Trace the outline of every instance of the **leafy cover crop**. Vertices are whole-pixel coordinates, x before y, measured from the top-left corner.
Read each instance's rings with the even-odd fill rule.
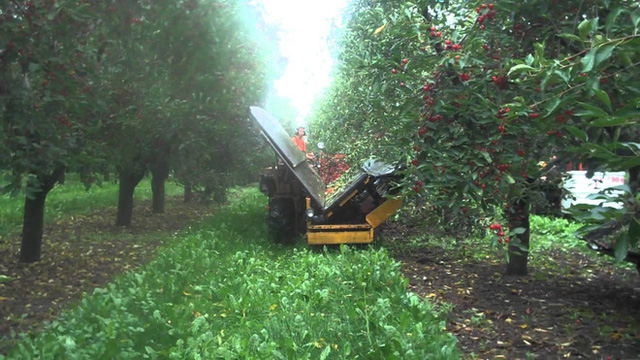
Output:
[[[406,291],[407,280],[402,277],[399,267],[384,250],[354,250],[344,247],[338,252],[314,253],[303,248],[281,248],[268,243],[264,218],[264,199],[256,190],[240,192],[238,199],[199,228],[177,235],[172,245],[160,250],[153,262],[136,272],[121,276],[104,289],[97,289],[77,307],[46,327],[44,332],[34,337],[25,337],[7,357],[12,358],[173,358],[398,358],[459,358],[455,337],[443,332],[445,322],[443,309]]]
[[[565,252],[576,249],[587,249],[585,242],[580,240],[576,237],[576,233],[582,224],[561,218],[553,218],[541,216],[531,216],[532,237],[537,241],[532,246],[533,251],[540,250],[550,250],[556,248],[561,251]]]

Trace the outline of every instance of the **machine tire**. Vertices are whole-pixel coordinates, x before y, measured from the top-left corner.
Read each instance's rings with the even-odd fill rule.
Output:
[[[289,244],[294,242],[297,233],[295,227],[295,208],[292,200],[287,198],[276,198],[274,199],[270,199],[269,205],[268,222],[270,236],[274,242],[279,243]]]

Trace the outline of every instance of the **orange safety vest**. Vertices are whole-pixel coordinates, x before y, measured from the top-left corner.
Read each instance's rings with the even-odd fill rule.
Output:
[[[306,153],[306,144],[303,138],[298,136],[294,136],[292,139],[292,140],[300,150]]]

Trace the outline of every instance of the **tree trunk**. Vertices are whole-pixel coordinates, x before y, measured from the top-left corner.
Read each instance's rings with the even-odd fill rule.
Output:
[[[168,177],[170,169],[169,165],[170,149],[167,145],[159,145],[156,152],[154,160],[151,167],[152,179],[151,183],[152,191],[152,212],[157,214],[164,213],[165,207],[165,182]]]
[[[509,211],[507,213],[507,218],[509,225],[509,229],[512,231],[517,228],[524,228],[525,232],[515,236],[518,239],[513,239],[509,246],[509,259],[506,270],[506,275],[525,276],[528,272],[528,260],[530,239],[529,206],[529,202],[527,198],[523,198],[516,201],[511,202]]]
[[[168,177],[169,171],[169,165],[168,156],[158,160],[152,168],[152,183],[151,181],[153,200],[153,208],[152,206],[153,213],[164,213],[165,205],[165,181]]]
[[[39,261],[41,256],[41,249],[43,233],[43,225],[45,201],[47,193],[44,191],[39,191],[33,195],[33,198],[25,197],[22,241],[20,255],[20,261],[29,263]]]
[[[143,177],[145,172],[141,171],[136,171],[130,168],[119,169],[119,187],[118,204],[116,226],[129,226],[131,223],[133,208],[133,200],[135,188]]]
[[[193,190],[192,186],[190,182],[185,182],[184,185],[184,202],[187,203],[192,201],[193,199]]]
[[[164,213],[165,207],[165,176],[152,172],[153,175],[151,183],[152,191],[152,212],[156,214]]]
[[[23,225],[22,236],[22,240],[19,258],[20,262],[25,262],[30,263],[39,261],[41,257],[41,252],[43,233],[45,202],[48,193],[63,176],[65,172],[65,167],[58,167],[48,176],[38,176],[40,188],[30,197],[26,195],[25,199]]]

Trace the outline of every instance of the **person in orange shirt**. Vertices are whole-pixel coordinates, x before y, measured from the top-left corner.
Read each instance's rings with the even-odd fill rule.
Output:
[[[306,147],[306,143],[303,138],[304,135],[306,135],[304,127],[298,127],[296,130],[296,134],[292,137],[292,141],[295,143],[298,148],[306,154],[307,150]]]

